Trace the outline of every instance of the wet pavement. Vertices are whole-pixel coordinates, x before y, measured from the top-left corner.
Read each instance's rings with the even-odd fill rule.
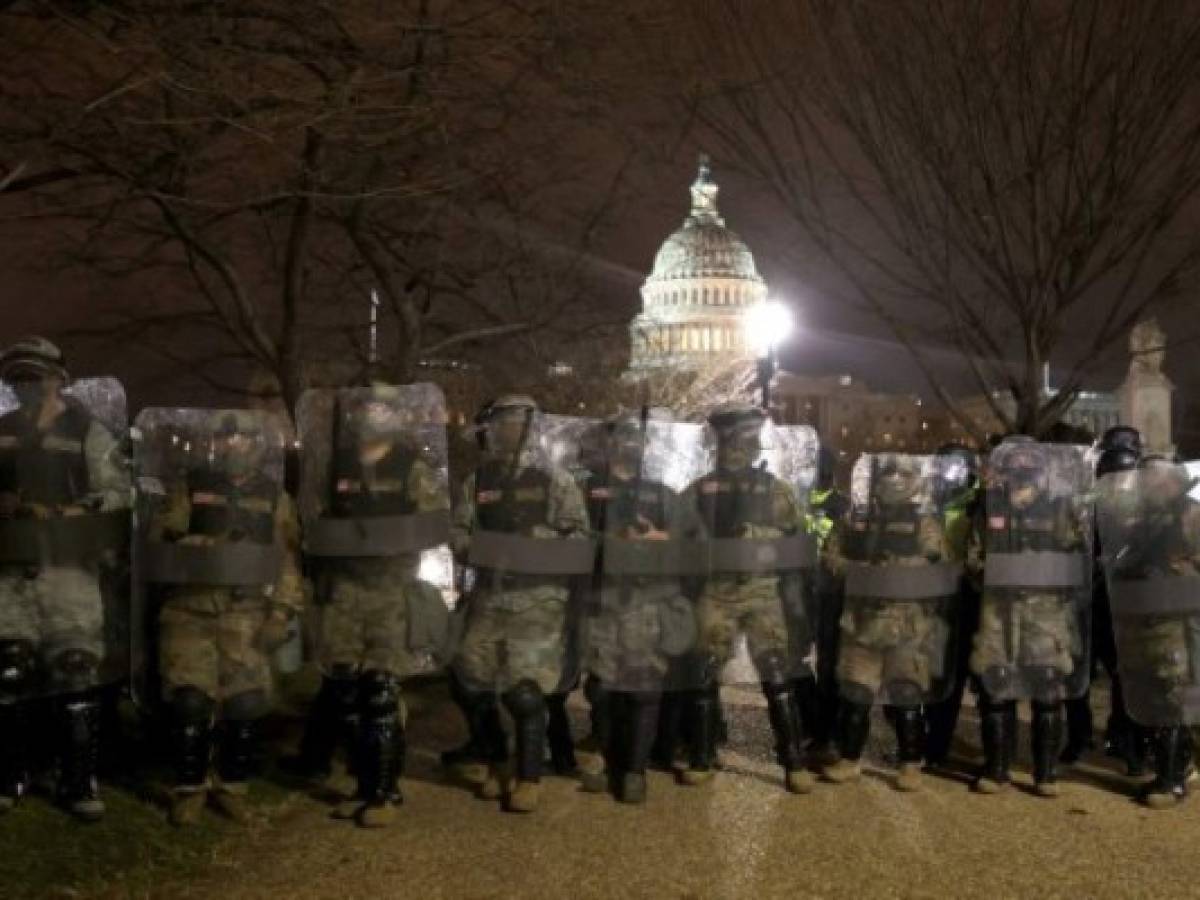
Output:
[[[1197,896],[1200,887],[1200,799],[1167,813],[1144,810],[1129,799],[1136,785],[1118,772],[1115,763],[1095,753],[1085,765],[1064,770],[1061,798],[1048,800],[1031,795],[1026,732],[1012,790],[998,797],[975,796],[962,778],[928,778],[924,792],[904,795],[894,790],[882,755],[891,745],[890,728],[876,718],[866,774],[857,785],[819,784],[810,796],[789,796],[770,757],[765,711],[754,691],[731,691],[726,698],[731,740],[715,783],[699,788],[679,787],[667,773],[652,773],[648,803],[638,808],[579,791],[575,780],[547,777],[541,810],[531,815],[511,815],[444,777],[437,765],[437,750],[456,744],[463,736],[457,716],[437,687],[414,703],[409,721],[413,747],[404,786],[406,801],[394,828],[371,832],[329,818],[329,805],[298,792],[221,854],[201,879],[162,887],[162,896],[231,898],[252,897],[567,897],[763,898],[768,897],[1035,897]],[[973,740],[978,726],[968,708],[958,733]],[[578,734],[584,733],[583,708],[574,708]],[[965,768],[975,751],[960,745]]]

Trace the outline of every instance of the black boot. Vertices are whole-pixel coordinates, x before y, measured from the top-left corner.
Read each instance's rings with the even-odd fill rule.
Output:
[[[619,797],[623,802],[634,803],[644,802],[646,794],[646,781],[645,774],[657,728],[660,711],[660,695],[653,693],[631,693],[626,696],[622,705],[624,726],[621,730],[623,749],[621,756],[621,782]]]
[[[60,771],[58,787],[59,802],[69,809],[76,818],[88,822],[97,821],[104,815],[105,807],[98,794],[97,776],[100,753],[100,740],[101,708],[97,697],[89,694],[63,700],[59,708],[60,742]]]
[[[861,775],[861,757],[869,737],[871,705],[852,701],[842,696],[840,701],[837,726],[837,741],[841,758],[824,769],[823,774],[826,779],[835,783],[842,783],[855,780]]]
[[[985,759],[984,767],[974,784],[975,789],[981,793],[997,793],[1005,789],[1010,782],[1010,771],[1016,722],[1016,701],[993,702],[982,696],[980,702],[981,734]]]
[[[589,703],[589,715],[591,730],[588,743],[597,756],[596,760],[589,763],[588,770],[582,774],[581,785],[583,790],[593,793],[601,793],[609,789],[611,776],[617,771],[614,762],[614,735],[616,724],[617,694],[609,690],[599,678],[589,676],[585,685],[585,693]]]
[[[717,692],[711,689],[702,689],[692,693],[686,714],[688,719],[687,723],[689,760],[688,768],[682,773],[681,778],[684,784],[698,785],[711,780],[716,755],[717,705]]]
[[[502,761],[507,754],[507,735],[504,730],[494,693],[469,691],[452,672],[450,679],[451,697],[462,711],[468,728],[468,741],[461,746],[441,753],[440,758],[442,766],[449,768],[465,765]],[[500,760],[494,759],[500,752]]]
[[[515,773],[516,778],[508,799],[508,810],[516,812],[531,812],[536,809],[540,795],[540,781],[544,760],[547,714],[545,698],[537,684],[529,680],[523,680],[504,695],[504,701],[514,719],[516,736]]]
[[[248,815],[246,803],[249,779],[257,764],[257,722],[251,719],[223,720],[218,727],[217,763],[216,768],[219,779],[212,794],[212,801],[218,810],[234,821],[244,821]]]
[[[1146,805],[1155,809],[1171,808],[1184,800],[1187,794],[1187,776],[1192,757],[1192,743],[1190,731],[1185,725],[1155,729],[1152,736],[1156,777],[1140,794],[1139,799]]]
[[[785,771],[786,788],[793,793],[809,793],[813,786],[813,778],[804,765],[802,718],[800,711],[801,707],[794,693],[787,684],[775,684],[764,682],[762,688],[767,704],[769,719],[775,741],[776,759]]]
[[[815,679],[810,677],[792,679],[791,684],[791,694],[801,731],[801,742],[803,747],[805,742],[812,740],[818,732],[822,715],[821,703]]]
[[[339,745],[346,750],[348,766],[353,769],[353,742],[357,727],[356,688],[354,678],[347,676],[324,676],[320,689],[311,706],[297,755],[281,759],[279,765],[286,774],[306,780],[325,780],[331,775],[333,757]]]
[[[926,722],[920,706],[896,706],[893,723],[897,738],[898,775],[896,785],[900,791],[915,791],[921,788],[921,772],[924,756],[926,737]]]
[[[399,683],[394,677],[383,671],[373,670],[365,673],[359,683],[360,715],[359,741],[357,754],[358,777],[357,798],[362,805],[356,814],[359,824],[365,827],[384,827],[394,820],[394,806],[402,802],[399,780],[404,764],[406,745],[399,714]]]
[[[23,702],[0,703],[0,815],[17,805],[28,789],[29,777],[28,773],[27,736],[28,724],[25,718]]]
[[[175,785],[171,802],[170,817],[172,824],[182,827],[194,824],[199,817],[205,805],[207,796],[207,781],[212,749],[212,728],[207,720],[185,718],[176,711],[171,737],[173,763],[175,771]]]
[[[1035,789],[1040,796],[1053,797],[1058,796],[1056,764],[1063,736],[1064,724],[1063,705],[1059,703],[1032,702],[1032,743]]]
[[[547,720],[547,741],[549,747],[552,770],[559,775],[569,775],[577,771],[578,767],[569,716],[566,707],[567,693],[557,693],[546,696]]]

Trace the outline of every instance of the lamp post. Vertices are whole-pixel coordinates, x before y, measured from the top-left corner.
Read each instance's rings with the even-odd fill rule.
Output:
[[[770,383],[777,369],[777,348],[791,333],[793,322],[790,310],[780,302],[767,300],[748,308],[743,323],[749,346],[754,350],[757,358],[757,375],[761,393],[761,404],[764,410],[769,409],[770,397]]]

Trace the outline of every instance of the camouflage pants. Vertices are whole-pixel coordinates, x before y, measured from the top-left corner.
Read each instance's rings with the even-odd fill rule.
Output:
[[[979,629],[976,633],[971,661],[972,672],[982,676],[992,669],[1047,669],[1055,671],[1064,678],[1070,676],[1082,654],[1082,642],[1074,604],[1071,598],[1062,594],[1025,592],[1013,597],[992,595],[985,591],[981,605]]]
[[[935,679],[944,677],[945,653],[949,635],[936,603],[884,601],[873,598],[847,597],[840,623],[840,645],[837,669],[838,682],[844,687],[855,686],[876,696],[883,687],[900,691],[915,689],[927,699]]]
[[[327,674],[333,666],[346,666],[356,670],[379,670],[402,676],[409,673],[407,597],[408,584],[415,576],[411,564],[378,566],[374,560],[362,565],[345,561],[331,577],[331,601],[321,612],[319,662]]]
[[[200,691],[217,703],[248,692],[262,692],[269,695],[272,688],[272,675],[268,653],[260,646],[259,635],[267,614],[267,606],[261,597],[240,598],[227,588],[190,589],[167,600],[160,615],[160,664],[165,696],[179,688],[189,687]]]
[[[469,689],[479,691],[504,691],[524,680],[535,681],[544,693],[551,693],[559,689],[565,666],[567,595],[565,588],[543,587],[519,591],[481,592],[471,596],[465,628],[454,666]]]
[[[97,575],[82,568],[57,566],[40,569],[34,577],[26,577],[24,570],[0,569],[0,639],[29,641],[39,646],[42,655],[47,661],[67,650],[81,650],[101,659],[104,655],[104,609]]]
[[[791,646],[787,619],[780,596],[777,578],[717,576],[708,580],[698,603],[698,614],[701,650],[719,667],[725,665],[734,655],[736,639],[739,634],[745,634],[751,658],[763,680],[785,680],[796,674],[800,661],[789,659]],[[762,662],[773,657],[778,663],[776,672],[763,671]]]
[[[1193,616],[1173,617],[1142,617],[1119,620],[1117,633],[1120,668],[1134,718],[1142,717],[1164,725],[1193,715],[1200,693],[1200,617]]]
[[[662,651],[662,622],[660,605],[663,601],[663,591],[648,592],[633,586],[622,590],[607,583],[602,588],[599,611],[587,621],[585,664],[586,670],[615,690],[647,690],[659,687],[667,671],[669,659]]]

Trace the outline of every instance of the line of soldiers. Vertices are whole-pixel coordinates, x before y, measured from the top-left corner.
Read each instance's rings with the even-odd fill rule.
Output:
[[[170,815],[176,825],[194,823],[207,807],[239,820],[255,761],[257,725],[272,707],[273,659],[305,618],[322,676],[297,755],[281,761],[289,773],[325,782],[341,749],[356,785],[338,800],[333,815],[375,828],[395,820],[406,748],[402,680],[416,672],[445,669],[470,737],[442,761],[473,776],[479,795],[520,813],[538,808],[547,748],[557,771],[579,768],[582,788],[644,803],[649,765],[668,767],[689,787],[712,781],[736,683],[758,685],[788,792],[811,792],[816,769],[832,784],[857,780],[876,704],[896,731],[897,790],[919,790],[924,768],[946,766],[966,684],[978,694],[985,762],[974,787],[991,794],[1009,785],[1020,700],[1029,700],[1035,791],[1054,797],[1066,722],[1073,723],[1064,756],[1076,758],[1091,738],[1077,706],[1090,680],[1094,559],[1100,559],[1112,633],[1101,660],[1116,674],[1110,738],[1134,768],[1145,746],[1154,749],[1155,778],[1142,793],[1149,806],[1171,807],[1185,796],[1192,724],[1200,709],[1200,509],[1188,466],[1143,456],[1127,431],[1105,436],[1096,479],[1083,448],[1010,437],[991,450],[980,473],[973,453],[951,446],[935,455],[866,454],[855,464],[848,498],[834,487],[832,459],[810,427],[773,425],[759,408],[735,402],[715,409],[704,424],[674,422],[645,410],[603,422],[543,413],[529,396],[507,395],[487,405],[474,422],[480,460],[451,501],[444,400],[432,384],[307,391],[297,408],[298,483],[285,485],[288,440],[269,414],[247,410],[145,409],[124,446],[124,397],[111,378],[71,382],[57,347],[32,337],[0,354],[0,813],[27,791],[36,747],[48,747],[59,800],[83,821],[104,814],[96,783],[104,697],[125,684],[166,711],[175,776]],[[424,555],[448,545],[459,575],[453,612],[423,573]],[[591,710],[591,732],[577,761],[564,699],[582,683]]]

